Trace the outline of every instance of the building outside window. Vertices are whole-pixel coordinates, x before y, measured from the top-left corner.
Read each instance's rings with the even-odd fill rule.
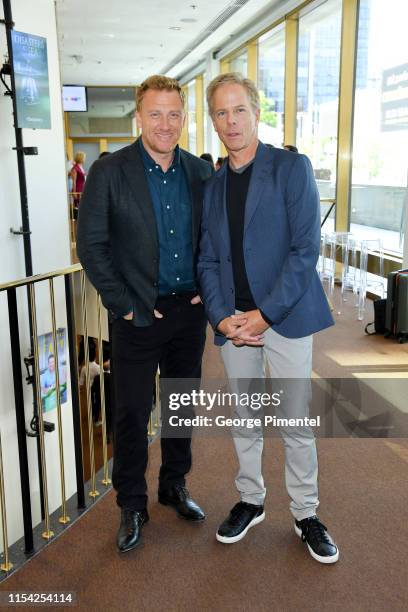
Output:
[[[283,147],[284,131],[284,89],[285,67],[285,31],[284,25],[260,37],[258,45],[258,83],[261,105],[261,111],[259,127],[259,137],[262,142],[279,147]]]
[[[381,238],[385,250],[401,254],[403,247],[403,232],[408,201],[408,50],[407,43],[408,3],[404,0],[361,0],[359,18],[353,140],[352,191],[351,199],[350,230],[360,238]]]
[[[297,96],[297,146],[300,152],[307,155],[312,163],[321,198],[334,198],[336,182],[338,116],[340,58],[342,5],[341,0],[329,0],[299,18]],[[334,228],[334,218],[327,220],[326,229]],[[326,207],[322,205],[322,214],[326,213]]]

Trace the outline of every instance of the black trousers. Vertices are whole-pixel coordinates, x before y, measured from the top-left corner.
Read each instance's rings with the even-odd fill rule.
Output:
[[[131,322],[124,319],[115,320],[112,325],[112,351],[115,406],[114,415],[114,459],[112,479],[117,493],[117,502],[119,506],[137,510],[145,509],[147,502],[147,489],[145,475],[148,459],[147,427],[151,409],[157,367],[160,366],[160,375],[164,378],[200,378],[202,357],[204,349],[207,319],[202,304],[192,305],[190,301],[194,294],[181,296],[170,296],[157,299],[156,309],[164,315],[162,319],[155,319],[153,325],[146,327],[135,327]],[[159,490],[165,490],[177,484],[185,485],[185,476],[191,468],[191,438],[161,438],[162,463],[159,475]]]

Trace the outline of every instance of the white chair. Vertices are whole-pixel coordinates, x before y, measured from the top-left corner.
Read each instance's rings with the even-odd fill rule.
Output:
[[[360,266],[358,288],[358,320],[363,320],[364,318],[366,295],[368,289],[374,293],[378,294],[382,299],[384,296],[384,260],[382,243],[381,239],[369,239],[360,241]],[[369,275],[367,271],[368,260],[369,254],[378,256],[378,275]]]

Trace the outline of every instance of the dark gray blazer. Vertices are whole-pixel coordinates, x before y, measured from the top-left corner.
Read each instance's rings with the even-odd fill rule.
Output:
[[[147,326],[153,323],[153,312],[158,294],[159,268],[159,247],[155,215],[143,164],[137,142],[97,161],[91,167],[81,199],[79,211],[77,238],[77,253],[89,279],[100,294],[104,305],[114,319],[133,311],[134,315],[133,322],[134,326]],[[192,209],[192,240],[194,257],[196,257],[199,239],[204,183],[214,173],[209,163],[181,150],[181,161],[191,193]]]

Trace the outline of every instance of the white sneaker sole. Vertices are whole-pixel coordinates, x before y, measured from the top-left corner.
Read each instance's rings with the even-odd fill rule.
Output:
[[[335,555],[329,556],[321,556],[314,552],[310,545],[306,542],[310,555],[317,561],[324,564],[331,564],[337,562],[339,558],[339,551],[337,547],[337,551]],[[296,533],[300,538],[302,537],[302,533],[301,529],[298,528],[296,524],[295,523],[294,528]]]
[[[230,544],[235,543],[239,541],[244,538],[250,528],[262,522],[265,518],[265,511],[259,516],[254,518],[242,532],[236,536],[232,537],[227,537],[219,535],[217,531],[216,535],[216,539],[220,542],[226,544]]]

